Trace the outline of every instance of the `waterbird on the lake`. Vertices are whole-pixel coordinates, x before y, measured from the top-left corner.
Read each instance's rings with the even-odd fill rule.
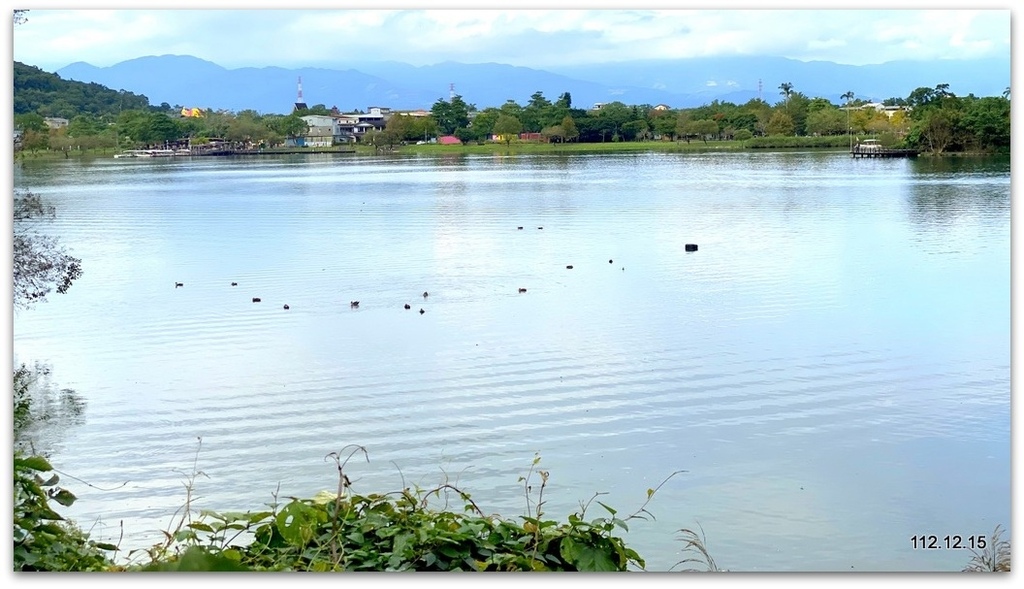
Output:
[[[422,296],[424,297],[422,298],[427,298],[428,296],[428,292],[425,291]]]
[[[175,282],[175,288],[182,287],[183,287],[183,283],[179,282]]]
[[[523,228],[523,226],[518,226],[517,228],[518,230],[522,230]]]
[[[538,226],[538,230],[543,230],[543,226]]]
[[[284,311],[285,310],[291,309],[290,308],[288,304],[284,304],[283,307]]]
[[[261,298],[257,297],[253,297],[252,300],[253,303],[256,303],[261,302]]]
[[[569,269],[573,269],[573,265],[567,265],[566,268]]]
[[[359,301],[351,301],[350,303],[350,307],[353,308],[358,308],[359,306]]]
[[[425,311],[422,307],[419,311],[419,312],[421,315],[425,313]]]
[[[404,307],[407,310],[411,309],[411,306],[409,304],[405,304]]]
[[[231,282],[231,286],[237,286],[237,282]]]
[[[528,289],[520,287],[518,290],[519,293],[526,293]]]
[[[612,264],[613,262],[613,260],[611,259],[609,259],[609,264]]]

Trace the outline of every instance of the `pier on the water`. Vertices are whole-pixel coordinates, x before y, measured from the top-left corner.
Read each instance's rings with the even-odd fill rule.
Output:
[[[918,155],[918,151],[914,149],[895,149],[882,147],[876,140],[866,140],[851,147],[851,156],[855,158],[888,158],[915,157]]]

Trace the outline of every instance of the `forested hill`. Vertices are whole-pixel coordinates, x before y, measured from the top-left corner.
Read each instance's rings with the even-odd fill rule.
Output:
[[[37,113],[43,116],[70,118],[83,113],[88,113],[95,116],[110,115],[116,116],[120,111],[138,109],[148,109],[150,105],[148,97],[123,90],[117,91],[96,83],[88,83],[66,80],[53,73],[48,73],[38,68],[15,61],[13,72],[13,95],[14,115],[30,113]]]

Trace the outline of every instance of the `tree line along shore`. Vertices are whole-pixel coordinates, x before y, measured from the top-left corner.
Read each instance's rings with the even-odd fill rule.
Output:
[[[465,152],[530,153],[639,150],[675,151],[721,149],[849,148],[867,137],[886,147],[916,150],[922,154],[1005,153],[1010,150],[1010,91],[994,97],[957,96],[946,84],[917,88],[906,97],[872,103],[847,90],[840,105],[820,97],[809,97],[788,83],[782,83],[776,104],[755,98],[743,104],[716,101],[694,108],[612,102],[585,109],[576,107],[567,91],[552,101],[537,91],[522,105],[511,99],[498,106],[477,107],[458,95],[435,101],[430,110],[412,113],[388,112],[384,120],[362,133],[336,142],[335,151],[437,153]],[[151,105],[147,97],[73,81],[15,62],[14,75],[15,146],[20,155],[112,154],[125,150],[176,145],[202,146],[216,140],[252,151],[258,149],[302,153],[312,150],[301,147],[286,148],[310,129],[303,116],[341,114],[320,104],[282,114],[187,108],[177,105]],[[437,141],[441,138],[452,139],[453,145]]]

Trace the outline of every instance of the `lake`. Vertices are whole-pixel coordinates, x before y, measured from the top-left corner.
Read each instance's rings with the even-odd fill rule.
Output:
[[[64,512],[99,539],[119,539],[126,550],[154,545],[185,502],[186,477],[197,469],[193,509],[259,510],[279,497],[307,497],[337,487],[336,466],[324,457],[356,443],[369,452],[346,466],[356,492],[370,493],[455,482],[488,514],[525,515],[524,477],[536,455],[551,477],[544,494],[546,516],[561,520],[595,495],[625,516],[677,469],[646,507],[656,520],[633,522],[625,538],[655,572],[668,570],[685,557],[678,529],[702,527],[718,567],[735,571],[958,571],[970,561],[968,550],[914,549],[912,536],[990,534],[999,523],[1010,532],[1010,159],[857,159],[835,152],[745,153],[433,157],[304,156],[27,162],[14,166],[14,186],[40,194],[56,207],[56,220],[39,226],[83,260],[84,274],[68,292],[13,316],[15,361],[50,363],[54,385],[75,390],[87,403],[81,422],[54,439],[52,462],[80,500]]]

